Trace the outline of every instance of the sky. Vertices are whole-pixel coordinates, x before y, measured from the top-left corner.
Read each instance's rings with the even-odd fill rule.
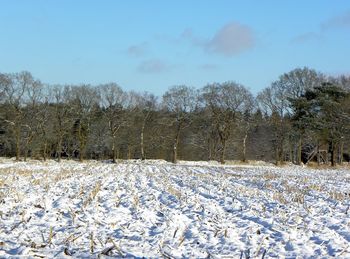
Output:
[[[330,75],[350,74],[350,1],[332,0],[287,0],[283,1],[275,0],[238,1],[230,0],[179,0],[175,1],[155,0],[144,1],[100,0],[0,0],[0,73],[28,71],[43,82],[51,84],[88,84],[97,85],[102,83],[115,82],[125,90],[146,91],[161,95],[171,86],[184,84],[198,88],[214,82],[234,81],[245,86],[255,94],[269,85],[282,74],[298,67],[308,67]]]

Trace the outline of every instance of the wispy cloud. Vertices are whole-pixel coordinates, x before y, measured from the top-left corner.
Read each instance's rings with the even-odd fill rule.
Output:
[[[317,41],[323,38],[322,34],[320,33],[311,32],[307,32],[299,35],[295,37],[291,40],[291,43],[305,43],[311,41]]]
[[[171,70],[172,70],[173,66],[162,60],[158,59],[151,59],[141,62],[137,68],[138,71],[142,73],[160,73],[167,72]]]
[[[237,55],[250,49],[254,47],[255,43],[255,37],[253,31],[249,26],[241,24],[237,22],[230,22],[222,27],[211,37],[207,39],[201,38],[195,35],[192,29],[186,29],[180,36],[181,39],[187,40],[191,42],[194,46],[200,47],[207,52],[219,54],[227,57],[231,57]]]
[[[206,44],[206,48],[208,51],[224,55],[225,56],[232,56],[241,53],[250,49],[255,45],[255,41],[252,29],[249,27],[236,22],[232,22],[227,24],[217,31],[213,38]]]
[[[196,46],[202,47],[206,45],[208,42],[208,40],[200,37],[196,36],[191,28],[187,28],[182,32],[180,36],[180,40],[183,40],[188,41],[192,44]]]
[[[198,66],[198,69],[206,71],[210,71],[217,70],[219,67],[217,65],[213,64],[206,63],[208,64],[203,64]]]
[[[348,10],[348,11],[340,15],[335,16],[332,18],[321,24],[321,29],[324,30],[335,29],[342,28],[346,28],[350,29],[350,10]]]
[[[143,42],[143,43],[136,45],[132,45],[128,47],[127,51],[128,55],[135,57],[140,57],[144,56],[147,52],[148,48],[148,44],[147,42]]]
[[[291,43],[303,43],[311,41],[320,41],[324,39],[328,31],[338,29],[350,29],[350,10],[342,14],[338,15],[337,15],[325,21],[319,25],[319,29],[315,32],[309,32],[303,33],[291,39]]]
[[[224,25],[211,35],[207,36],[201,36],[195,33],[195,31],[191,28],[186,28],[181,34],[176,37],[170,35],[164,34],[158,34],[153,37],[158,41],[166,42],[172,44],[181,44],[187,42],[196,47],[201,49],[207,53],[212,53],[220,55],[227,57],[231,57],[251,49],[255,46],[256,42],[256,38],[254,32],[252,28],[246,25],[242,24],[238,22],[231,22]]]

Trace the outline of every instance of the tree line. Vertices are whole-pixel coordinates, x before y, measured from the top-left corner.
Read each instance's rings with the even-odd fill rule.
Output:
[[[244,86],[233,81],[221,83],[212,83],[198,89],[184,85],[170,87],[162,97],[146,92],[124,91],[117,83],[111,83],[94,86],[85,84],[79,85],[48,85],[33,77],[30,72],[10,73],[0,73],[0,156],[16,157],[16,161],[30,157],[40,159],[53,158],[60,162],[62,158],[73,159],[110,159],[115,162],[119,159],[164,159],[175,162],[179,159],[188,160],[216,160],[223,163],[227,160],[263,160],[277,163],[290,162],[298,164],[314,161],[335,165],[349,159],[349,147],[348,143],[350,120],[350,76],[329,77],[308,67],[295,69],[282,75],[255,96]]]

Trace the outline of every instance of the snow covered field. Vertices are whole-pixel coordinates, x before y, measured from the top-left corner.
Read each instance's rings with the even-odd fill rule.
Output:
[[[2,158],[0,165],[0,257],[64,258],[75,257],[124,257],[219,258],[268,258],[323,257],[350,258],[350,171],[344,169],[332,170],[315,170],[293,166],[281,168],[270,166],[222,166],[208,163],[188,162],[175,165],[161,161],[135,161],[112,164],[97,162],[80,163],[68,161],[59,164],[53,161],[17,163]]]

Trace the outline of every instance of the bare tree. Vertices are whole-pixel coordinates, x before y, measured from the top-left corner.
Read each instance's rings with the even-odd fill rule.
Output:
[[[108,123],[108,127],[111,140],[112,158],[113,162],[116,162],[117,156],[117,148],[116,146],[118,133],[121,128],[125,123],[125,117],[123,117],[124,113],[124,107],[126,100],[127,96],[120,87],[115,83],[110,83],[99,86],[99,92],[101,99],[101,105],[106,119]]]
[[[172,127],[174,127],[175,135],[173,143],[173,155],[172,159],[173,163],[177,163],[178,146],[179,144],[180,134],[182,130],[190,125],[191,121],[191,113],[195,110],[197,101],[197,96],[196,92],[193,88],[186,86],[183,85],[179,86],[175,86],[170,88],[163,96],[163,104],[166,110],[173,114],[174,118],[172,121]]]
[[[40,143],[42,156],[44,160],[45,161],[46,161],[49,151],[49,145],[50,137],[52,137],[52,123],[50,123],[50,120],[52,115],[52,111],[50,108],[49,99],[48,101],[48,96],[43,96],[43,101],[39,104],[37,116],[37,123],[38,133],[40,137]]]
[[[9,75],[8,74],[4,74],[0,73],[0,103],[4,103],[6,100],[6,90],[12,82],[12,81]]]
[[[63,141],[73,123],[72,122],[72,106],[68,104],[71,93],[70,94],[71,88],[68,86],[64,86],[56,85],[50,88],[50,95],[52,99],[53,107],[53,131],[55,135],[56,141],[56,154],[58,162],[61,162],[62,150]]]
[[[275,140],[276,160],[277,164],[283,161],[285,143],[288,138],[289,130],[287,128],[291,126],[289,122],[288,117],[292,116],[292,111],[291,100],[298,98],[304,94],[308,90],[320,85],[325,78],[321,73],[315,72],[317,71],[304,67],[306,68],[298,68],[291,71],[280,76],[278,80],[272,83],[271,86],[266,88],[258,94],[257,99],[261,109],[271,116],[272,122],[275,129]],[[302,139],[305,132],[301,127],[298,131],[294,133],[297,139],[297,154],[296,163],[300,165],[301,161]],[[291,156],[290,159],[294,159]]]
[[[246,110],[240,117],[239,121],[238,119],[239,127],[241,130],[243,136],[242,137],[242,162],[247,162],[247,142],[249,130],[250,130],[254,122],[252,117],[251,116],[250,110]]]
[[[222,84],[215,83],[208,85],[202,89],[202,98],[206,106],[210,111],[214,127],[219,137],[220,143],[220,162],[225,163],[225,155],[227,142],[232,133],[233,127],[238,115],[250,109],[253,103],[253,95],[243,86],[234,82],[226,82]]]
[[[7,124],[13,134],[15,139],[16,153],[16,161],[19,160],[21,148],[20,148],[22,137],[22,130],[24,126],[28,130],[28,127],[24,123],[25,115],[23,107],[26,100],[26,96],[27,90],[30,85],[35,84],[35,81],[30,73],[25,71],[17,74],[6,74],[2,76],[3,88],[3,97],[7,105],[7,109],[6,114],[4,120]]]
[[[287,90],[285,86],[279,82],[274,82],[270,87],[266,88],[258,94],[257,99],[260,107],[264,113],[270,115],[270,120],[274,130],[274,140],[275,156],[276,164],[280,164],[283,160],[284,148],[286,137],[287,130],[286,129],[288,125],[286,115],[289,111],[289,103],[287,97]]]
[[[99,101],[99,97],[96,89],[89,85],[79,85],[81,86],[76,86],[71,89],[71,104],[73,105],[74,109],[75,120],[74,124],[73,129],[78,141],[79,149],[79,161],[83,161],[86,146],[90,132],[91,121],[92,117],[94,111],[98,105]]]
[[[151,119],[152,115],[155,111],[157,103],[157,99],[154,95],[147,92],[143,92],[145,93],[138,95],[138,113],[140,117],[141,122],[140,131],[140,145],[141,159],[144,160],[146,159],[145,150],[145,129],[148,123]]]
[[[39,130],[39,116],[40,110],[39,108],[43,100],[43,84],[39,80],[35,80],[32,78],[23,78],[23,80],[27,80],[26,96],[25,107],[25,123],[23,124],[24,140],[24,162],[27,159],[31,144],[35,137],[37,137]]]
[[[34,130],[33,143],[33,147],[30,147],[32,153],[36,151],[40,153],[40,154],[45,162],[51,150],[52,145],[49,144],[55,144],[54,126],[56,125],[55,118],[55,112],[56,106],[54,95],[52,90],[49,85],[38,82],[40,84],[34,85],[28,89],[28,99],[26,105],[28,111],[27,118],[28,124],[32,125]],[[36,147],[39,150],[35,150]],[[39,155],[37,152],[35,155]]]

